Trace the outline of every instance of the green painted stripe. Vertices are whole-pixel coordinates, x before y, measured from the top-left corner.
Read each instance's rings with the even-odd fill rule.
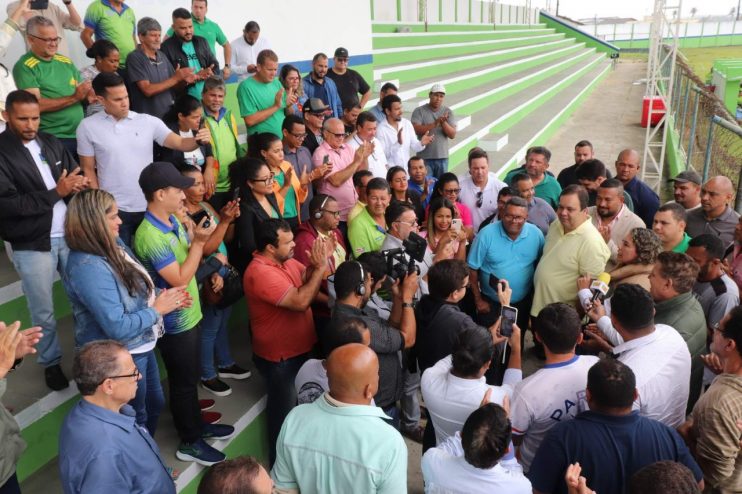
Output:
[[[18,463],[17,472],[18,477],[21,482],[55,458],[58,454],[58,447],[59,431],[66,415],[79,399],[77,395],[59,406],[43,417],[24,429],[21,434],[28,446]]]
[[[269,455],[268,446],[267,423],[266,412],[262,412],[257,416],[243,432],[234,437],[230,443],[223,451],[229,458],[234,458],[238,456],[252,456],[257,458],[262,464],[267,464]],[[185,488],[180,491],[180,494],[197,494],[198,485],[205,472],[205,470],[198,474]]]
[[[457,23],[453,24],[449,23],[442,24],[436,23],[428,23],[428,27],[427,32],[458,31],[494,31],[535,28],[535,29],[544,28],[545,24],[506,24],[493,26],[492,24],[475,24]],[[425,23],[414,22],[404,23],[406,22],[394,23],[385,22],[383,23],[372,23],[372,33],[391,33],[398,32],[400,28],[409,29],[410,32],[426,32]]]
[[[0,320],[5,321],[21,321],[21,327],[29,327],[31,324],[30,314],[27,307],[27,302],[25,296],[21,296],[5,303],[0,306]],[[68,300],[61,281],[56,281],[53,285],[53,297],[55,312],[55,318],[58,319],[65,317],[71,314],[71,307]]]
[[[516,94],[552,76],[568,71],[575,65],[583,61],[588,55],[592,55],[590,51],[586,51],[567,63],[557,67],[552,67],[539,74],[511,87],[458,108],[454,111],[467,115],[470,115],[496,103],[508,97]],[[596,60],[579,69],[577,73],[583,73],[590,67],[597,63],[599,59]]]
[[[439,44],[481,41],[525,37],[548,34],[554,34],[554,30],[548,29],[542,30],[531,30],[520,32],[504,31],[482,32],[476,32],[449,34],[432,34],[428,36],[413,36],[407,37],[402,35],[393,37],[374,38],[372,43],[373,49],[380,49],[404,47],[423,46]]]
[[[491,65],[498,62],[506,61],[547,52],[574,44],[574,41],[570,39],[563,39],[555,44],[546,46],[542,44],[525,47],[516,51],[505,53],[499,53],[495,52],[488,56],[484,56],[473,60],[466,60],[433,65],[426,67],[421,67],[414,70],[410,70],[403,66],[396,70],[389,71],[384,73],[383,80],[397,79],[402,83],[407,83],[416,80],[430,78]]]
[[[374,68],[378,69],[385,66],[439,59],[445,57],[461,56],[488,52],[488,51],[526,46],[531,46],[560,40],[566,37],[562,34],[553,34],[537,37],[533,37],[499,40],[494,40],[490,43],[467,46],[441,47],[428,50],[412,48],[408,51],[389,53],[374,54]]]

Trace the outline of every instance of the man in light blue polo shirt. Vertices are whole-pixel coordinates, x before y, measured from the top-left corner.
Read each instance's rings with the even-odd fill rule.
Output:
[[[518,325],[522,328],[526,328],[532,299],[533,277],[537,263],[541,255],[546,240],[537,226],[526,222],[528,215],[528,206],[524,199],[513,196],[506,204],[501,221],[495,222],[482,229],[476,237],[470,250],[468,260],[470,271],[470,282],[474,296],[477,310],[476,322],[487,327],[495,322],[500,313],[500,307],[495,286],[497,280],[507,280],[512,291],[511,306],[518,308]]]
[[[375,352],[363,344],[354,343],[339,347],[331,352],[326,362],[327,373],[330,390],[310,404],[300,405],[293,409],[284,421],[277,443],[277,457],[271,473],[277,489],[304,492],[364,492],[396,494],[407,491],[407,448],[401,435],[386,421],[391,419],[385,415],[381,408],[369,405],[378,388],[379,363]]]

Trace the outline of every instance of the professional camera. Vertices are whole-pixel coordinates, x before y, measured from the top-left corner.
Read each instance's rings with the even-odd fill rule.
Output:
[[[399,280],[401,284],[407,274],[415,273],[419,274],[420,270],[415,261],[419,262],[423,261],[427,246],[426,240],[415,233],[411,232],[407,240],[403,240],[403,247],[381,251],[387,262],[387,276],[393,281]]]

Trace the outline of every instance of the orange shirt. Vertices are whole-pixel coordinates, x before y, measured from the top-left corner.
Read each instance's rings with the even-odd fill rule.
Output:
[[[303,284],[303,275],[306,268],[296,260],[290,259],[281,265],[256,252],[243,277],[243,283],[251,327],[253,352],[258,356],[269,361],[277,362],[309,352],[317,340],[311,308],[301,311],[295,311],[278,306],[291,288],[300,288]]]

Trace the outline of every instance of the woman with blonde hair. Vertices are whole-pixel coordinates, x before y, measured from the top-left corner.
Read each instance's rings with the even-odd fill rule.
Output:
[[[629,283],[637,284],[648,290],[650,289],[649,276],[659,253],[663,251],[661,240],[654,231],[646,228],[634,228],[628,233],[619,246],[617,255],[618,265],[610,272],[612,291],[617,285]]]
[[[90,189],[77,193],[69,203],[65,221],[65,235],[70,251],[63,281],[72,306],[75,328],[75,342],[77,347],[96,340],[111,339],[126,345],[134,360],[136,371],[129,378],[139,379],[136,395],[131,404],[135,409],[137,423],[147,428],[154,437],[160,412],[165,402],[154,350],[157,339],[163,332],[162,317],[178,308],[190,305],[191,300],[184,287],[163,290],[157,295],[152,281],[146,270],[118,237],[121,222],[113,195],[101,189]]]

